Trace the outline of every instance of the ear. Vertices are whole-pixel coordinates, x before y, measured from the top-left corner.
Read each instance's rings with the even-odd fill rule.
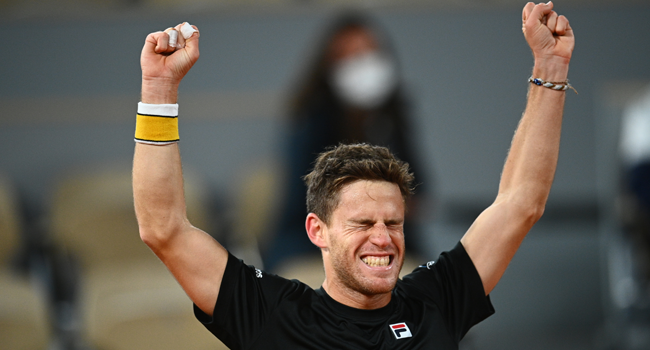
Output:
[[[308,213],[305,224],[306,230],[309,238],[313,244],[322,249],[327,247],[326,239],[324,237],[326,229],[326,225],[317,215],[313,213]]]

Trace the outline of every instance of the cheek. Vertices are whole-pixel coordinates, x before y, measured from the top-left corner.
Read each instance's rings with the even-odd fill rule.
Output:
[[[404,248],[405,244],[405,238],[403,232],[397,232],[393,234],[391,234],[392,241],[394,245],[402,249]]]
[[[357,251],[363,248],[364,244],[368,242],[367,235],[360,233],[356,232],[354,233],[347,233],[341,237],[339,237],[330,240],[332,251],[336,250],[339,255],[355,255]]]

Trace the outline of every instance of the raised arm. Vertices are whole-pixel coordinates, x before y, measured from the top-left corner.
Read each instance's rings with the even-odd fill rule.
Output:
[[[227,260],[227,251],[209,235],[191,225],[186,216],[181,161],[177,142],[149,143],[136,142],[133,166],[133,187],[135,208],[141,238],[153,251],[168,268],[194,303],[207,314],[212,315]],[[182,79],[199,58],[199,32],[195,32],[185,41],[182,35],[178,35],[178,46],[170,45],[169,29],[164,32],[151,33],[147,37],[141,55],[142,81],[142,103],[151,105],[139,106],[139,114],[158,114],[142,112],[141,108],[150,110],[161,107],[167,115],[176,108],[178,87]],[[140,134],[148,135],[148,129],[136,131],[136,140]],[[181,25],[175,28],[180,31]]]
[[[558,157],[563,110],[566,92],[551,89],[542,85],[530,84],[527,106],[514,136],[502,174],[498,193],[494,203],[481,214],[463,237],[461,241],[475,265],[481,277],[486,294],[490,293],[502,276],[527,233],[542,216],[553,180]],[[566,85],[569,63],[574,45],[574,36],[568,21],[564,16],[559,16],[553,10],[553,3],[543,4],[528,3],[523,10],[523,32],[532,51],[535,60],[532,76],[547,82],[555,82],[560,86]]]

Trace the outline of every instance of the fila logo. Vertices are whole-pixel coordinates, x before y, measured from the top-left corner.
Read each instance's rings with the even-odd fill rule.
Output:
[[[406,323],[396,323],[398,324],[393,324],[389,325],[389,326],[396,338],[397,339],[401,339],[405,338],[412,337],[412,334]]]

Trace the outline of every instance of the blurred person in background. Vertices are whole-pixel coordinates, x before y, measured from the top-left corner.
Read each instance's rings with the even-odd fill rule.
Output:
[[[625,109],[622,117],[619,149],[621,161],[620,189],[618,215],[622,228],[622,235],[614,238],[609,245],[610,288],[615,312],[617,316],[612,318],[617,329],[613,340],[618,349],[633,350],[650,348],[650,86],[647,86],[638,97],[631,102]]]
[[[625,217],[624,220],[634,246],[638,249],[638,263],[639,275],[637,276],[642,283],[646,295],[650,291],[648,283],[650,279],[650,141],[650,86],[648,86],[640,97],[627,107],[623,116],[621,134],[620,147],[623,169],[623,192],[627,194],[629,199],[628,214],[632,214]]]
[[[305,73],[299,79],[289,106],[289,125],[288,136],[284,149],[285,176],[283,180],[285,192],[281,200],[278,223],[263,251],[264,268],[272,272],[284,262],[307,255],[319,257],[319,251],[309,241],[304,239],[304,218],[307,213],[305,204],[306,188],[302,179],[312,168],[315,157],[327,147],[343,143],[366,143],[388,147],[400,159],[407,162],[421,180],[430,178],[422,170],[423,166],[415,151],[417,144],[411,123],[411,117],[401,80],[396,54],[383,31],[368,17],[356,12],[346,12],[338,16],[325,32]],[[425,256],[431,250],[425,250],[421,237],[419,214],[425,201],[426,193],[432,186],[419,183],[415,195],[409,199],[407,218],[407,250],[412,258]]]

